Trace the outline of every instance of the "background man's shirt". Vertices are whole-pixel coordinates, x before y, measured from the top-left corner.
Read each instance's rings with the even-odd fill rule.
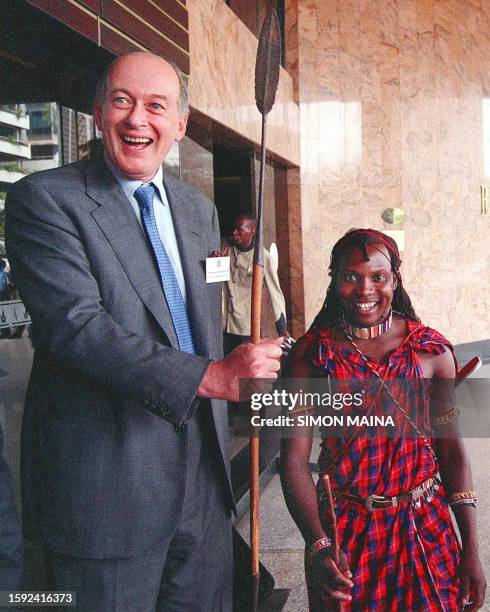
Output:
[[[254,248],[247,251],[240,251],[236,246],[229,246],[230,264],[230,280],[223,284],[223,330],[228,333],[245,336],[251,336],[251,293],[253,262]],[[272,308],[278,334],[286,332],[285,301],[279,282],[278,275],[269,252],[264,248],[264,281],[270,296]]]

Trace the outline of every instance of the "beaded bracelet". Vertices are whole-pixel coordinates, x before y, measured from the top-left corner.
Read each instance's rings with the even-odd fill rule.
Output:
[[[465,491],[458,492],[451,494],[448,498],[448,502],[449,506],[453,509],[459,506],[467,505],[471,505],[476,508],[478,498],[475,490],[467,490]]]
[[[460,410],[456,407],[454,407],[448,412],[440,416],[432,418],[431,421],[432,425],[440,426],[448,423],[458,418],[460,414]]]
[[[477,499],[477,494],[475,490],[465,490],[467,491],[462,491],[454,493],[448,496],[448,502],[450,503],[455,502],[466,499]]]
[[[323,537],[312,544],[308,549],[306,556],[306,560],[307,564],[311,564],[315,556],[319,551],[327,548],[331,548],[332,542],[329,537]]]
[[[469,498],[467,499],[462,499],[457,501],[451,502],[449,502],[449,506],[453,509],[464,505],[470,505],[474,507],[475,509],[477,506],[477,498]]]

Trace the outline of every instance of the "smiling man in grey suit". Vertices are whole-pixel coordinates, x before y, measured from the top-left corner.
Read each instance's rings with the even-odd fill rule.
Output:
[[[161,166],[173,142],[184,137],[187,118],[186,91],[181,77],[171,65],[153,54],[134,53],[115,60],[98,90],[94,114],[104,140],[104,157],[29,176],[13,186],[7,198],[7,246],[14,276],[33,321],[34,363],[25,406],[22,448],[24,523],[27,536],[41,543],[46,550],[51,589],[77,590],[78,609],[94,612],[150,610],[220,612],[231,611],[231,549],[230,512],[233,504],[229,476],[226,400],[237,400],[239,378],[274,378],[279,367],[280,338],[258,346],[242,345],[223,360],[221,351],[220,284],[205,284],[205,258],[220,245],[216,209],[204,196],[186,184],[163,175]]]

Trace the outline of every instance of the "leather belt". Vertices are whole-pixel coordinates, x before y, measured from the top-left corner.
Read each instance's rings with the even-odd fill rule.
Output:
[[[427,501],[431,501],[433,496],[433,492],[439,488],[439,483],[436,477],[431,477],[408,493],[391,497],[371,494],[364,498],[360,496],[340,490],[333,490],[334,497],[339,497],[359,504],[364,506],[369,513],[379,509],[395,508],[401,503],[412,502],[419,508],[422,496],[426,496]]]

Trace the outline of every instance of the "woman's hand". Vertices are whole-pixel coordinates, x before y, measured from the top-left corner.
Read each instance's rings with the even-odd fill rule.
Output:
[[[477,550],[473,547],[464,547],[461,556],[461,561],[458,570],[461,583],[460,590],[460,603],[464,608],[464,612],[473,612],[483,607],[487,584]]]
[[[352,575],[349,568],[345,554],[339,550],[339,562],[336,564],[331,557],[332,549],[322,549],[316,554],[307,568],[307,572],[312,585],[322,597],[329,597],[335,600],[342,601],[351,601],[350,590],[354,585],[351,579]]]

